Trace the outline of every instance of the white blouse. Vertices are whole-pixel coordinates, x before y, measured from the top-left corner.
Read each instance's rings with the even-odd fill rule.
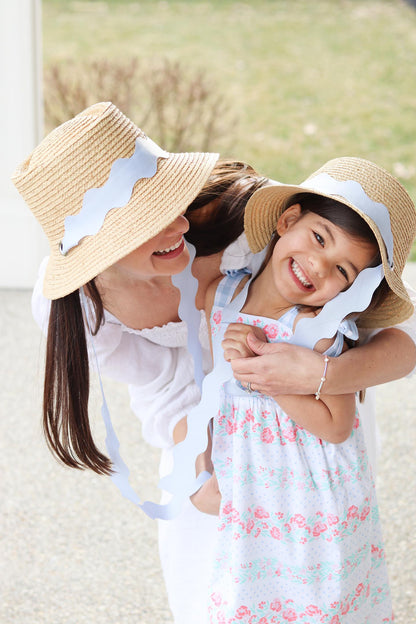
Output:
[[[105,321],[93,339],[101,374],[128,384],[132,410],[141,421],[143,437],[148,443],[161,448],[169,448],[173,443],[173,430],[176,424],[199,402],[200,396],[199,390],[194,380],[193,361],[187,349],[187,330],[185,322],[171,322],[163,326],[140,330],[130,329],[105,309],[104,314]],[[249,266],[252,257],[246,238],[243,234],[225,250],[220,267],[222,272]],[[32,312],[35,320],[46,336],[50,302],[41,294],[47,261],[46,257],[40,265],[38,277],[32,296]],[[212,366],[205,315],[201,311],[200,339],[203,350],[203,366],[206,374]],[[416,343],[416,314],[398,327],[410,335]],[[94,368],[94,362],[91,344],[89,343],[90,366]],[[363,339],[368,340],[375,332],[367,333]],[[412,291],[413,301],[416,302],[416,292]]]

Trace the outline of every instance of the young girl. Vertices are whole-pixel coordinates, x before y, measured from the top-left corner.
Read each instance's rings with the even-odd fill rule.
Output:
[[[280,396],[278,402],[232,380],[225,381],[221,390],[220,407],[214,423],[212,456],[221,499],[217,546],[209,608],[211,623],[241,622],[262,624],[291,622],[358,624],[393,621],[387,576],[374,487],[360,421],[356,415],[354,395],[329,396],[324,394],[328,360],[322,356],[322,378],[314,396]],[[223,342],[226,359],[247,354],[241,339],[251,325],[262,329],[269,341],[291,341],[300,331],[314,334],[315,349],[333,357],[346,349],[342,334],[356,339],[355,324],[350,320],[339,325],[334,340],[319,319],[330,309],[329,320],[368,308],[358,319],[364,326],[389,325],[410,316],[412,308],[400,277],[416,231],[416,215],[412,202],[400,184],[386,172],[371,163],[359,159],[343,158],[329,162],[299,187],[282,186],[259,190],[246,206],[245,229],[252,250],[257,252],[271,241],[263,268],[254,279],[238,272],[225,277],[208,292],[214,356],[219,358],[225,327],[231,322],[241,323],[241,328]],[[368,307],[369,298],[382,276],[372,279],[382,265],[385,277]],[[200,502],[205,488],[197,494]]]

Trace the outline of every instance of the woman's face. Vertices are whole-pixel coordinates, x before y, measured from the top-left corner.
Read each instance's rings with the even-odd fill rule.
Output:
[[[119,278],[141,279],[146,280],[160,276],[170,276],[181,272],[189,262],[189,254],[183,236],[189,230],[189,222],[182,214],[167,227],[154,237],[121,259],[108,269],[105,273],[117,274]]]
[[[314,213],[301,214],[300,204],[289,207],[278,220],[277,231],[280,237],[275,246],[272,257],[273,277],[280,293],[291,303],[319,307],[350,286],[360,271],[370,265],[377,252],[375,245],[353,237],[330,221]]]

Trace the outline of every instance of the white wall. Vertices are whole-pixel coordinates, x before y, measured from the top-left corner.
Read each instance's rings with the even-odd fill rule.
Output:
[[[0,287],[13,288],[28,288],[33,285],[39,261],[47,252],[46,238],[25,203],[20,197],[10,179],[10,175],[39,142],[43,135],[43,116],[41,86],[42,82],[41,35],[41,0],[0,0]]]

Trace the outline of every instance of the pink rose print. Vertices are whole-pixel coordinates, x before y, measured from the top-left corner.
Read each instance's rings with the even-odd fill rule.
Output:
[[[252,530],[254,528],[255,524],[253,519],[249,519],[247,522],[246,527],[246,533],[249,534]]]
[[[346,615],[348,612],[350,608],[350,606],[348,602],[344,603],[341,603],[341,613],[342,615]]]
[[[242,606],[238,608],[236,612],[236,617],[237,619],[241,619],[246,616],[250,615],[250,613],[251,613],[249,608],[245,606]]]
[[[226,430],[227,434],[231,435],[237,431],[238,427],[236,421],[232,421],[228,419],[226,423]]]
[[[279,528],[274,526],[270,531],[271,536],[275,539],[280,540],[281,538],[281,531],[278,529]]]
[[[322,612],[317,606],[313,605],[309,605],[305,610],[308,615],[318,615],[322,614]]]
[[[330,624],[341,624],[341,623],[339,619],[338,615],[335,616],[331,619]]]
[[[274,439],[274,436],[270,428],[269,427],[265,427],[267,428],[264,428],[261,434],[261,438],[262,442],[267,443],[272,443]]]
[[[328,522],[330,525],[334,525],[338,523],[339,521],[339,520],[338,516],[332,514],[328,514],[327,518]]]
[[[295,524],[300,528],[304,527],[306,525],[306,521],[302,514],[296,514],[291,518],[290,522]]]
[[[228,514],[233,510],[232,503],[233,502],[229,501],[223,507],[223,512],[224,514]]]
[[[221,595],[215,592],[212,594],[211,595],[211,599],[214,603],[217,607],[218,606],[221,604],[222,600]]]
[[[357,587],[355,593],[356,596],[358,596],[363,592],[364,588],[364,587],[363,583],[360,583]]]
[[[250,408],[246,410],[246,413],[245,422],[254,422],[254,416],[253,412],[251,408]]]
[[[357,506],[353,505],[351,506],[350,506],[348,510],[347,519],[350,520],[358,517],[358,510]]]
[[[292,609],[288,609],[282,613],[282,617],[289,622],[294,622],[297,620],[297,616],[296,612]]]
[[[221,311],[217,311],[213,314],[212,319],[215,324],[219,324],[221,321],[222,315]]]
[[[363,510],[360,516],[361,521],[364,521],[367,517],[370,512],[370,509],[367,505]]]
[[[293,442],[297,439],[296,438],[297,432],[295,428],[291,427],[289,427],[289,428],[284,431],[283,430],[283,435],[288,441]]]
[[[270,608],[272,611],[279,612],[281,609],[281,604],[280,600],[276,598],[270,604]]]
[[[271,325],[265,325],[263,329],[268,339],[275,339],[278,335],[278,329],[277,325],[273,324],[269,324]]]
[[[326,524],[322,522],[317,522],[319,523],[316,523],[313,529],[313,534],[316,538],[317,537],[322,533],[326,531],[328,527],[327,526]]]
[[[269,514],[263,507],[259,506],[255,509],[254,514],[254,515],[257,519],[268,518],[269,516]]]
[[[268,624],[268,621],[266,617],[261,617],[259,621],[258,620],[258,624]]]

